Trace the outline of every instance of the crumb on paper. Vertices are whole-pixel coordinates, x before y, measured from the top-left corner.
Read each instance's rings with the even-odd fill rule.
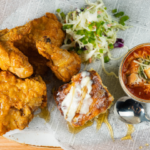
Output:
[[[53,106],[51,110],[51,112],[53,112],[55,108],[55,106]]]
[[[144,147],[140,146],[139,149],[142,149]]]
[[[91,66],[90,71],[94,70]]]
[[[149,146],[148,142],[147,144],[146,142],[145,146]]]

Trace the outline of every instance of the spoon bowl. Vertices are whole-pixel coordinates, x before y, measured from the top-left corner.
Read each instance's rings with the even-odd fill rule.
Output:
[[[145,111],[142,105],[138,102],[127,96],[124,96],[117,100],[117,102],[115,104],[114,109],[114,113],[117,117],[117,118],[126,123],[131,124],[136,124],[140,123],[144,121],[150,121],[145,115]]]

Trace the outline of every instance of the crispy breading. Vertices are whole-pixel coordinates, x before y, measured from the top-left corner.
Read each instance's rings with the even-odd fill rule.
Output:
[[[33,66],[35,75],[36,74],[44,74],[48,69],[48,67],[46,65],[47,61],[46,58],[45,58],[38,53],[36,46],[36,42],[46,37],[50,43],[56,46],[57,47],[61,46],[65,37],[65,33],[62,30],[62,24],[60,23],[55,15],[51,13],[45,13],[47,14],[39,18],[33,20],[29,22],[23,26],[21,26],[8,30],[10,29],[1,30],[0,33],[0,41],[3,42],[13,42],[15,47],[19,49],[23,54],[29,58],[29,63]]]
[[[102,113],[105,113],[107,109],[109,109],[114,99],[112,95],[109,93],[108,89],[104,86],[100,77],[97,72],[93,70],[91,71],[85,71],[81,73],[76,75],[72,77],[71,83],[65,84],[59,87],[58,92],[57,90],[54,94],[54,98],[56,102],[57,106],[63,116],[66,110],[67,114],[65,119],[68,121],[69,119],[69,111],[71,116],[72,114],[72,118],[69,123],[74,127],[78,127],[83,125],[88,121],[92,119]],[[85,80],[85,77],[87,77],[87,80]],[[64,100],[68,100],[65,102],[64,104]],[[75,110],[73,116],[73,110]],[[73,91],[71,95],[71,90]],[[87,111],[87,113],[83,112]],[[82,85],[85,84],[85,86]]]
[[[9,41],[10,42],[11,41],[12,42],[20,39],[25,35],[29,34],[31,30],[31,25],[29,24],[25,24],[27,25],[16,27],[15,28],[8,30],[10,29],[5,29],[0,31],[0,41],[6,42]]]
[[[8,70],[15,74],[19,77],[21,78],[25,78],[31,76],[33,73],[33,68],[29,62],[28,63],[28,58],[21,52],[16,48],[12,45],[14,44],[10,42],[0,42],[0,68],[3,70]]]
[[[45,107],[47,104],[47,96],[46,85],[40,76],[39,76],[32,78],[23,80],[18,78],[11,73],[7,71],[0,71],[0,135],[2,135],[9,131],[9,130],[18,129],[22,130],[23,129],[27,126],[32,119],[33,118],[33,114],[40,106]]]
[[[74,52],[68,52],[67,50],[61,49],[46,41],[48,40],[46,38],[45,41],[40,41],[36,43],[36,46],[40,54],[45,57],[49,60],[47,63],[47,64],[55,74],[56,75],[58,79],[62,80],[64,82],[69,82],[71,79],[71,77],[79,72],[81,65],[81,60],[79,56]]]
[[[65,37],[65,33],[62,30],[62,25],[58,20],[55,15],[50,13],[46,13],[46,15],[41,17],[42,18],[35,19],[26,24],[27,28],[29,25],[31,28],[29,33],[19,40],[15,41],[14,45],[20,50],[29,58],[29,62],[33,65],[34,71],[34,73],[39,74],[43,74],[48,70],[47,63],[47,59],[46,59],[38,53],[38,51],[36,47],[36,42],[44,38],[45,37],[50,43],[56,47],[57,47],[61,46]]]

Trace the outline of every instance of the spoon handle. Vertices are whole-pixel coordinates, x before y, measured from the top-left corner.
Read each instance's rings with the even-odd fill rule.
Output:
[[[150,122],[150,118],[149,118],[145,115],[143,119],[143,121],[147,121]]]

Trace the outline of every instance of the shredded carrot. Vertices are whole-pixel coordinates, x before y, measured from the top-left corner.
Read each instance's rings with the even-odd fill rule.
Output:
[[[93,26],[93,28],[96,28],[96,26]]]
[[[101,47],[100,43],[98,46]]]
[[[99,14],[103,13],[101,11],[97,11],[98,15]]]
[[[113,25],[111,24],[107,24],[108,27],[111,27]]]
[[[93,62],[92,61],[92,58],[89,58],[89,63]]]
[[[88,23],[91,24],[91,22]]]

